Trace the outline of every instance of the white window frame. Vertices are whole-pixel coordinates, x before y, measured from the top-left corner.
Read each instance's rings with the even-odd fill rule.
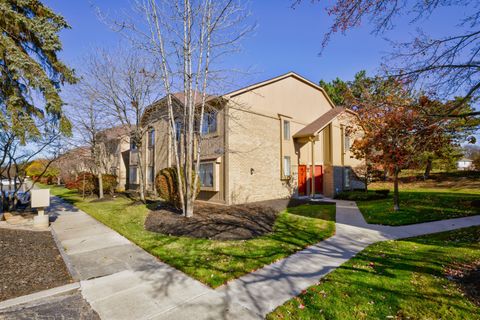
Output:
[[[351,169],[347,167],[345,167],[344,170],[344,188],[346,189],[350,189],[351,187]]]
[[[289,156],[284,156],[282,161],[283,161],[282,169],[282,173],[284,178],[288,178],[291,177],[291,169],[292,171],[291,164],[291,157]]]
[[[344,136],[344,151],[347,152],[349,151],[351,146],[350,142],[350,138],[348,134],[345,133]]]

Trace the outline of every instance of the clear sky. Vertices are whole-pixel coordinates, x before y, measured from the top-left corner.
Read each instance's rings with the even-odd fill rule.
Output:
[[[289,71],[294,71],[315,82],[321,79],[330,80],[338,76],[343,79],[352,79],[354,74],[362,68],[373,73],[379,66],[383,57],[390,49],[389,43],[381,37],[370,34],[371,28],[367,21],[360,27],[347,33],[347,35],[335,34],[322,56],[318,55],[322,38],[331,21],[324,9],[323,2],[312,4],[310,0],[304,0],[303,4],[294,10],[290,7],[292,0],[251,0],[249,7],[253,18],[258,24],[256,31],[243,42],[243,51],[230,58],[232,64],[245,70],[253,68],[255,72],[243,79],[241,85],[270,78]],[[107,13],[114,15],[129,7],[129,0],[44,0],[46,4],[65,17],[73,28],[61,33],[64,49],[60,56],[70,65],[76,68],[81,68],[80,61],[92,48],[117,45],[120,36],[112,31],[104,24],[98,20],[94,8],[98,6]],[[410,40],[416,27],[420,26],[435,35],[447,34],[465,13],[466,8],[462,7],[451,8],[438,10],[435,15],[412,26],[406,21],[400,21],[396,29],[386,35],[395,40]]]

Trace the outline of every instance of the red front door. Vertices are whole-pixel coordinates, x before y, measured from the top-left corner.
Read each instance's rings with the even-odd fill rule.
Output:
[[[316,165],[315,168],[315,192],[316,194],[321,193],[323,193],[323,169],[321,165]]]
[[[299,165],[298,170],[298,193],[302,195],[304,195],[306,194],[306,190],[307,174],[306,165]]]

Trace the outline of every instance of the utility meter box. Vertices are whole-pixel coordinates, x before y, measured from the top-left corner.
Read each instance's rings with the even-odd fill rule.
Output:
[[[34,208],[46,208],[50,206],[50,189],[34,189],[30,191],[31,193],[31,207]]]

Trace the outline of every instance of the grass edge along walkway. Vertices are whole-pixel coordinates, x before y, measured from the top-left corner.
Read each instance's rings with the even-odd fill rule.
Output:
[[[464,189],[454,190],[442,188],[437,189],[429,188],[409,188],[400,190],[400,211],[397,212],[393,211],[393,196],[391,191],[387,199],[373,200],[366,200],[356,201],[357,205],[365,219],[367,223],[393,226],[397,226],[413,224],[457,218],[476,215],[480,215],[480,207],[475,207],[471,204],[473,200],[480,200],[480,190],[470,189]]]
[[[288,256],[308,246],[319,242],[335,234],[335,205],[306,205],[290,208],[280,214],[275,224],[274,232],[251,240],[225,241],[168,236],[144,230],[144,222],[149,210],[142,204],[136,204],[123,196],[110,201],[91,201],[91,199],[82,200],[78,194],[63,187],[49,186],[52,194],[60,197],[82,210],[97,220],[116,231],[162,261],[182,271],[196,279],[214,288],[219,286],[230,280],[234,279]]]
[[[458,268],[464,264],[478,263],[480,259],[480,226],[467,228],[400,240],[379,242],[370,246],[321,280],[318,284],[310,287],[297,296],[276,309],[266,317],[270,320],[283,319],[405,319],[409,318],[416,319],[480,319],[480,309],[463,295],[455,282],[447,279],[446,272],[449,268]]]

